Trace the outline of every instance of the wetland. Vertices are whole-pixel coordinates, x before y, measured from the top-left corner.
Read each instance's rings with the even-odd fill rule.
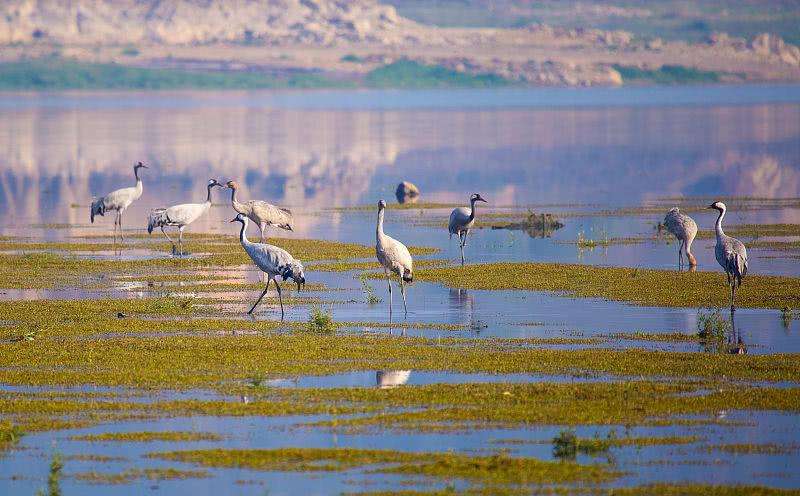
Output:
[[[800,475],[800,296],[800,104],[780,101],[749,103],[738,98],[707,104],[712,88],[649,89],[656,103],[668,90],[701,105],[658,105],[616,95],[602,107],[580,104],[588,95],[602,102],[606,92],[583,89],[546,103],[547,90],[529,90],[523,103],[500,101],[475,89],[451,96],[459,105],[442,108],[436,92],[354,92],[348,105],[334,92],[311,93],[306,104],[286,92],[0,95],[0,203],[0,493],[29,494],[55,486],[67,494],[139,494],[151,490],[173,493],[298,494],[798,494]],[[240,180],[243,198],[261,198],[293,209],[297,226],[294,232],[268,232],[269,240],[304,262],[307,284],[303,291],[284,284],[285,321],[272,288],[252,317],[245,313],[263,287],[260,273],[240,247],[227,194],[216,196],[208,215],[186,229],[186,256],[175,257],[161,232],[145,233],[148,209],[202,198],[209,177]],[[416,264],[405,317],[396,291],[391,317],[386,282],[374,257],[375,201],[387,198],[386,232],[407,244]],[[746,242],[751,259],[734,314],[728,313],[726,277],[714,259],[712,199],[727,202],[726,232]],[[144,196],[125,213],[126,241],[113,243],[109,215],[87,222],[92,196],[132,183],[131,164],[140,159],[152,165],[144,174]],[[701,230],[692,248],[700,264],[696,271],[678,270],[675,240],[657,229],[674,204],[695,218]],[[476,190],[485,197],[461,267],[458,246],[447,234],[447,217]],[[392,193],[399,180],[412,180],[422,192],[419,204],[396,205]]]

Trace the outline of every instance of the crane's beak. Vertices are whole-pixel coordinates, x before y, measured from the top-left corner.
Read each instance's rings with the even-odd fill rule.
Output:
[[[141,163],[140,168],[150,169],[148,168],[150,167],[143,164],[142,165]]]
[[[707,209],[714,209],[717,208],[713,205],[715,204],[711,204],[707,206]]]
[[[237,222],[238,220],[238,218],[235,218],[229,221],[230,223]]]

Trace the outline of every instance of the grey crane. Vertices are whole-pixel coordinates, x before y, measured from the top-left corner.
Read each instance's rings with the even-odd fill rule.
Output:
[[[464,255],[464,247],[466,246],[467,236],[475,221],[475,205],[477,201],[486,202],[486,200],[482,198],[480,194],[476,193],[470,197],[470,207],[459,207],[454,209],[451,213],[448,226],[449,233],[451,240],[453,234],[459,235],[459,242],[461,253],[461,263],[463,267],[465,262]]]
[[[134,175],[136,180],[135,186],[115,190],[93,201],[90,208],[90,220],[92,224],[96,216],[103,216],[108,211],[116,211],[116,215],[114,225],[114,239],[116,240],[117,229],[119,229],[120,238],[124,241],[124,237],[122,225],[122,216],[125,210],[136,200],[141,197],[143,190],[142,180],[139,176],[139,169],[148,167],[141,162],[139,162],[133,166]]]
[[[249,241],[246,236],[249,219],[244,215],[240,213],[230,222],[240,222],[242,225],[239,237],[242,247],[259,269],[266,273],[268,277],[266,286],[262,293],[247,313],[252,314],[267,292],[271,281],[275,283],[279,299],[281,311],[281,321],[284,317],[284,310],[282,300],[281,288],[277,279],[278,275],[285,281],[291,278],[297,285],[298,292],[305,283],[304,270],[302,264],[286,251],[276,246],[264,243],[254,243]]]
[[[378,203],[378,217],[376,229],[376,256],[380,264],[383,266],[388,286],[389,294],[389,311],[391,317],[392,307],[392,290],[389,272],[393,273],[399,276],[399,283],[404,306],[405,313],[407,316],[407,307],[404,282],[413,283],[413,260],[406,246],[397,240],[385,234],[383,228],[386,203],[382,198]]]
[[[293,216],[290,210],[276,206],[264,201],[257,200],[253,200],[242,202],[237,201],[236,195],[238,184],[233,180],[226,182],[226,186],[231,189],[231,201],[233,209],[237,212],[243,214],[253,221],[259,227],[261,234],[261,241],[263,244],[266,240],[265,230],[267,226],[273,226],[290,231],[292,232]]]
[[[207,185],[207,200],[203,203],[189,203],[176,205],[166,208],[158,208],[151,211],[148,221],[148,233],[151,234],[154,228],[159,227],[164,235],[172,245],[172,253],[176,254],[176,247],[175,243],[165,231],[164,227],[177,227],[179,231],[178,248],[178,254],[183,256],[182,238],[183,232],[186,226],[194,222],[209,210],[211,206],[212,189],[215,187],[223,187],[216,179],[210,179]]]
[[[735,297],[737,288],[741,286],[742,279],[746,276],[748,269],[748,259],[745,245],[737,239],[726,235],[723,230],[722,225],[722,221],[725,215],[727,209],[725,204],[721,201],[717,201],[708,206],[709,209],[716,209],[719,213],[715,226],[716,237],[715,254],[716,259],[720,265],[725,271],[730,289],[730,294],[731,312],[735,312]]]
[[[691,252],[691,246],[696,236],[698,229],[696,222],[690,217],[680,212],[679,207],[672,207],[664,218],[664,225],[667,231],[674,235],[678,241],[678,267],[681,268],[683,260],[682,254],[685,252],[687,260],[691,267],[695,267],[697,263],[696,259]]]

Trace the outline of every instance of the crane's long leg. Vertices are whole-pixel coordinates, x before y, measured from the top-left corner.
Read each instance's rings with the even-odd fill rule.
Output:
[[[268,290],[270,281],[273,279],[269,278],[268,277],[267,283],[265,288],[251,308],[247,313],[252,314],[257,305],[258,305],[266,294]],[[277,282],[276,280],[276,284],[277,286]]]
[[[184,253],[182,245],[182,237],[185,226],[180,226],[182,227],[179,227],[179,254],[182,257]]]
[[[390,279],[388,270],[384,268],[385,276],[387,281],[389,297],[389,310],[390,316],[391,318],[392,308],[392,291]]]
[[[404,306],[404,312],[407,318],[407,307],[405,291],[404,286],[403,276],[401,274],[399,282]]]
[[[461,257],[461,265],[463,266],[465,263],[464,251],[465,241],[465,236],[464,231],[463,231],[459,233],[459,241]]]
[[[685,241],[681,240],[679,240],[678,249],[678,266],[679,270],[681,269],[682,265],[682,251]]]
[[[734,311],[735,313],[735,307],[734,303],[735,299],[735,279],[734,282],[730,284],[730,300],[731,306],[730,306],[732,314]]]
[[[281,321],[285,320],[284,319],[284,309],[282,301],[282,293],[281,288],[276,278],[275,280],[275,284],[279,298],[280,307],[281,311]]]
[[[161,225],[161,230],[165,237],[168,239],[172,246],[172,252],[174,255],[176,251],[176,247],[174,242],[171,237],[167,234],[164,228],[165,226]]]
[[[266,227],[266,223],[261,223],[259,226],[261,237],[260,236],[261,242],[262,243],[266,243],[266,238],[265,233]]]
[[[124,242],[124,235],[123,231],[122,222],[123,212],[119,210],[118,216],[119,222],[118,220],[120,238],[121,242]]]

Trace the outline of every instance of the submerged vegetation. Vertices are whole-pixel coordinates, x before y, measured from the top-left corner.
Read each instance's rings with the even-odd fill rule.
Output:
[[[605,466],[548,462],[532,458],[512,457],[501,454],[490,456],[470,456],[456,453],[412,452],[342,448],[321,449],[317,448],[283,448],[270,450],[205,450],[152,453],[147,456],[165,460],[195,463],[205,467],[220,467],[243,468],[270,471],[342,471],[356,469],[368,470],[372,473],[395,474],[445,479],[457,478],[478,482],[497,484],[530,484],[588,482],[596,483],[614,479],[619,475]]]

